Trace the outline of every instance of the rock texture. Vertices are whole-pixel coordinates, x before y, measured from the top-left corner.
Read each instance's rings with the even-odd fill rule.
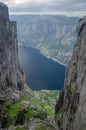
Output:
[[[67,70],[65,83],[65,87],[60,96],[55,108],[55,118],[56,122],[58,125],[60,130],[86,130],[86,17],[85,17],[81,19],[80,19],[77,30],[78,36],[77,43],[76,43],[72,58],[68,66]]]
[[[19,89],[19,91],[23,89],[24,83],[24,76],[22,71],[20,67],[19,68],[18,55],[18,48],[17,35],[16,22],[13,22],[9,20],[9,18],[8,7],[2,3],[0,3],[0,100],[6,100],[8,98],[15,96],[17,96],[18,91]]]

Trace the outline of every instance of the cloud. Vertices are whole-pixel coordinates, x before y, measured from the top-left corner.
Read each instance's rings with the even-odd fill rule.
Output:
[[[86,15],[86,0],[2,0],[0,1],[5,3],[9,6],[10,12],[11,13],[49,13],[56,14],[61,13],[59,14],[74,15],[81,16]]]

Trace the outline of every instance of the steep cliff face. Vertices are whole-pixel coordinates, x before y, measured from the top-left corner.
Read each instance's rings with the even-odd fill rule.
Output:
[[[61,130],[86,130],[86,17],[80,19],[77,30],[78,36],[77,43],[76,43],[72,58],[68,66],[66,76],[65,87],[61,94],[60,95],[59,99],[56,105],[55,112],[55,118],[56,122]]]
[[[15,95],[16,97],[16,92],[19,92],[16,90],[20,90],[23,89],[24,83],[24,78],[23,73],[19,66],[18,57],[18,46],[17,37],[16,22],[11,22],[9,19],[9,15],[7,6],[1,3],[0,4],[0,100],[4,100],[11,97]]]

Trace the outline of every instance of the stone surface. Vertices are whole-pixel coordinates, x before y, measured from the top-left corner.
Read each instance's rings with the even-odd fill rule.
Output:
[[[78,36],[77,43],[76,43],[72,58],[70,62],[69,63],[67,70],[65,83],[65,87],[61,94],[60,95],[59,100],[57,102],[55,110],[55,118],[56,122],[59,127],[60,130],[86,130],[86,17],[85,17],[81,19],[80,19],[77,30]]]
[[[8,7],[4,4],[0,2],[0,19],[3,18],[7,21],[9,21],[9,20]]]
[[[16,90],[20,90],[19,91],[23,89],[24,83],[24,77],[23,72],[19,66],[18,55],[18,48],[17,35],[16,22],[14,22],[9,20],[8,8],[5,4],[1,3],[0,4],[0,100],[4,100],[13,96],[18,96],[18,91]]]
[[[11,127],[7,130],[15,130],[19,129],[24,130],[59,130],[55,127],[55,123],[49,122],[46,120],[35,119],[31,119],[29,122],[21,126],[19,125],[14,127],[14,126]]]

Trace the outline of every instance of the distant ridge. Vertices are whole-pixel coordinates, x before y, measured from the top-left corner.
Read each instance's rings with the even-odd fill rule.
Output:
[[[33,47],[34,47],[40,50],[42,54],[48,57],[50,57],[54,60],[64,64],[67,65],[68,61],[70,58],[71,57],[75,42],[76,36],[77,36],[76,31],[77,21],[78,23],[79,18],[77,17],[68,17],[64,15],[11,15],[10,18],[17,21],[18,32],[18,36],[19,42],[20,43],[23,45],[27,45]]]

